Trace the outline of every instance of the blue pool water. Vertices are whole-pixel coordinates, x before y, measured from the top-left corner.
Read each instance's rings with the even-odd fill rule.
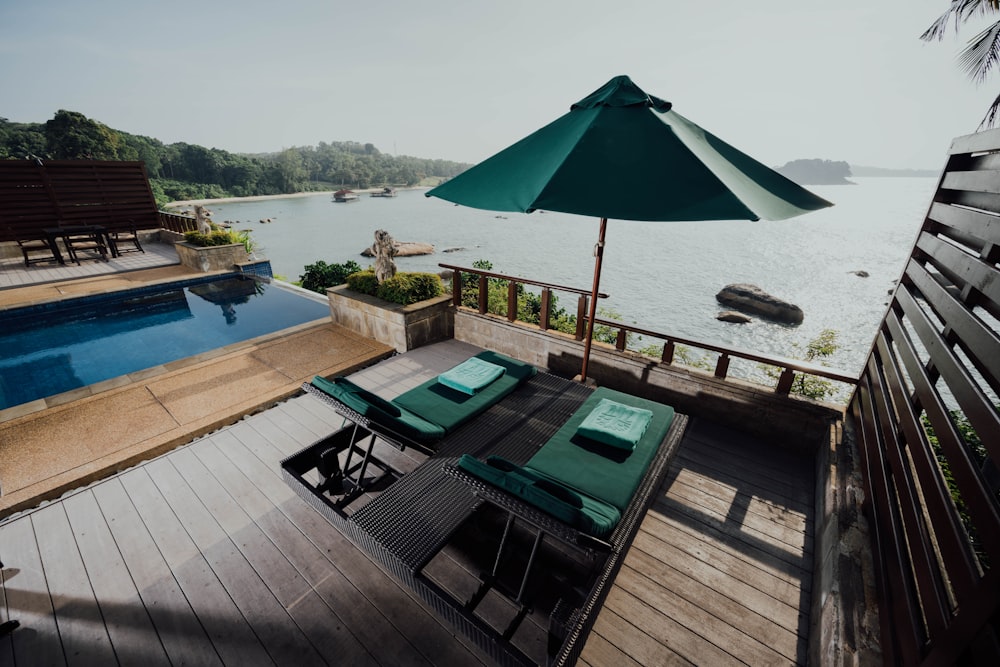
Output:
[[[0,314],[0,410],[190,356],[329,316],[327,301],[241,276],[198,278],[197,279],[10,310]]]

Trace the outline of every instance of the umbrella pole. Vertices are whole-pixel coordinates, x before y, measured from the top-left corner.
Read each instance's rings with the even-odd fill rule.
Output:
[[[593,336],[594,322],[596,315],[596,305],[598,296],[607,224],[607,218],[601,218],[600,223],[599,239],[594,251],[595,257],[595,266],[593,283],[588,315],[588,322],[583,355],[582,367],[580,376],[582,381],[586,381]]]

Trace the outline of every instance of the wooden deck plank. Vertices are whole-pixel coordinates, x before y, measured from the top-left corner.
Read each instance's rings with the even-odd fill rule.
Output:
[[[6,587],[6,582],[8,577],[12,578],[16,576],[16,569],[3,566],[0,570],[0,624],[10,620],[14,620],[15,617],[11,615],[7,602]],[[12,667],[14,664],[14,658],[12,642],[12,637],[8,635],[4,637],[0,637],[0,667]]]
[[[202,500],[221,521],[224,507],[236,508],[223,527],[264,580],[322,656],[328,659],[353,664],[376,663],[374,659],[337,613],[336,599],[323,599],[302,572],[311,568],[321,559],[328,563],[310,542],[271,505],[256,486],[219,451],[211,439],[205,439],[188,448],[187,454],[198,459],[198,465],[175,456],[174,462]],[[243,524],[243,515],[252,520],[251,524]],[[211,479],[201,472],[211,470]],[[192,475],[185,474],[185,469],[192,470]],[[320,580],[318,572],[313,580]]]
[[[171,457],[156,460],[145,466],[157,487],[183,525],[186,531],[271,657],[280,664],[323,664],[323,660],[292,620],[261,577],[222,528],[209,509],[195,496],[190,487],[173,462],[173,457],[186,450],[176,450]]]
[[[63,505],[53,505],[31,515],[32,521],[59,634],[68,665],[112,664],[116,659],[112,644],[86,570],[78,549]]]
[[[13,522],[0,526],[0,544],[3,548],[2,558],[5,566],[19,569],[16,577],[5,585],[8,608],[16,611],[16,615],[21,624],[21,629],[15,631],[10,637],[16,662],[20,660],[20,656],[30,656],[36,664],[56,666],[66,664],[55,618],[31,519],[27,516]],[[26,628],[32,630],[28,632],[21,631]]]
[[[142,664],[148,667],[171,664],[120,551],[92,492],[74,494],[61,503],[65,510],[86,569],[86,573],[98,604],[117,659],[122,664]]]
[[[280,511],[330,559],[333,566],[356,591],[342,590],[346,602],[364,618],[364,610],[370,609],[369,624],[385,623],[395,628],[413,647],[415,651],[437,665],[470,665],[486,663],[480,651],[463,639],[456,640],[453,630],[438,619],[421,602],[404,591],[390,575],[375,565],[325,519],[302,501],[280,478],[278,462],[286,455],[255,428],[245,421],[229,430],[256,458],[238,456],[233,458],[231,449],[225,442],[217,441],[221,449],[246,474]],[[391,649],[397,643],[388,643],[382,648]]]
[[[739,524],[742,531],[773,544],[777,548],[787,551],[794,558],[811,557],[811,543],[806,543],[804,530],[786,526],[781,522],[748,510],[750,502],[739,502],[735,492],[722,497],[715,495],[716,486],[708,490],[698,481],[705,480],[702,476],[681,468],[671,484],[668,497],[679,501],[721,524]]]
[[[144,470],[139,469],[94,487],[94,497],[107,521],[120,552],[170,661],[174,664],[220,664],[237,659],[259,658],[263,650],[252,634],[238,633],[238,626],[227,622],[234,608],[214,578],[206,575],[208,568],[198,552],[183,535],[169,529],[176,520],[169,511],[150,515],[144,495],[152,492],[153,485]],[[169,538],[163,539],[161,532],[169,532]]]
[[[739,567],[740,563],[724,556],[713,558],[705,543],[692,543],[683,533],[675,532],[676,540],[665,541],[645,530],[640,530],[629,553],[630,562],[653,579],[666,581],[675,580],[678,588],[686,586],[685,578],[696,589],[703,589],[700,593],[691,592],[691,600],[714,594],[721,594],[738,604],[746,613],[758,615],[767,621],[794,633],[800,633],[805,616],[800,610],[801,592],[797,587],[774,580],[765,573]]]
[[[648,657],[644,657],[639,661],[647,665],[655,665],[663,654],[675,653],[683,659],[694,664],[719,666],[743,664],[733,656],[689,628],[664,614],[644,600],[616,585],[608,594],[604,607],[616,613],[627,623],[640,630],[660,644],[660,650]]]
[[[214,650],[225,664],[262,662],[269,659],[268,654],[217,576],[151,478],[145,467],[122,475],[121,482],[155,544],[136,551],[138,559],[159,552],[173,575],[179,588],[193,610],[192,615],[203,628]],[[164,605],[162,601],[156,607]]]
[[[716,616],[711,603],[703,599],[692,601],[685,598],[668,584],[679,583],[679,579],[672,582],[656,581],[627,565],[618,574],[615,585],[653,607],[661,614],[670,618],[741,662],[752,665],[779,664],[783,661],[794,662],[749,634],[733,623],[735,613],[725,614],[726,618]]]

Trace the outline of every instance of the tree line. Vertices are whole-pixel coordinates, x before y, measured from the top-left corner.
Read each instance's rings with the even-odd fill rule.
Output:
[[[467,169],[470,165],[451,161],[382,154],[373,144],[353,142],[320,142],[317,146],[291,147],[275,153],[241,154],[181,142],[166,144],[156,139],[113,129],[78,112],[60,110],[46,123],[16,123],[0,116],[0,159],[85,159],[143,161],[158,205],[177,200],[280,194],[333,189],[343,187],[414,186],[427,179],[449,178]]]

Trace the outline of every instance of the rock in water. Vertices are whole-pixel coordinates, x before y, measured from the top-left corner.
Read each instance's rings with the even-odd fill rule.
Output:
[[[748,284],[731,284],[723,288],[716,296],[717,300],[724,305],[738,310],[784,323],[799,324],[803,321],[803,311],[799,307],[772,296],[757,286]]]
[[[393,255],[397,257],[404,256],[413,256],[434,254],[434,247],[432,244],[415,242],[394,242],[395,254]],[[371,257],[375,256],[370,247],[363,250],[360,254],[366,257]]]
[[[720,311],[716,317],[717,320],[726,322],[737,323],[748,323],[752,321],[750,317],[742,313],[730,310],[726,311]]]

